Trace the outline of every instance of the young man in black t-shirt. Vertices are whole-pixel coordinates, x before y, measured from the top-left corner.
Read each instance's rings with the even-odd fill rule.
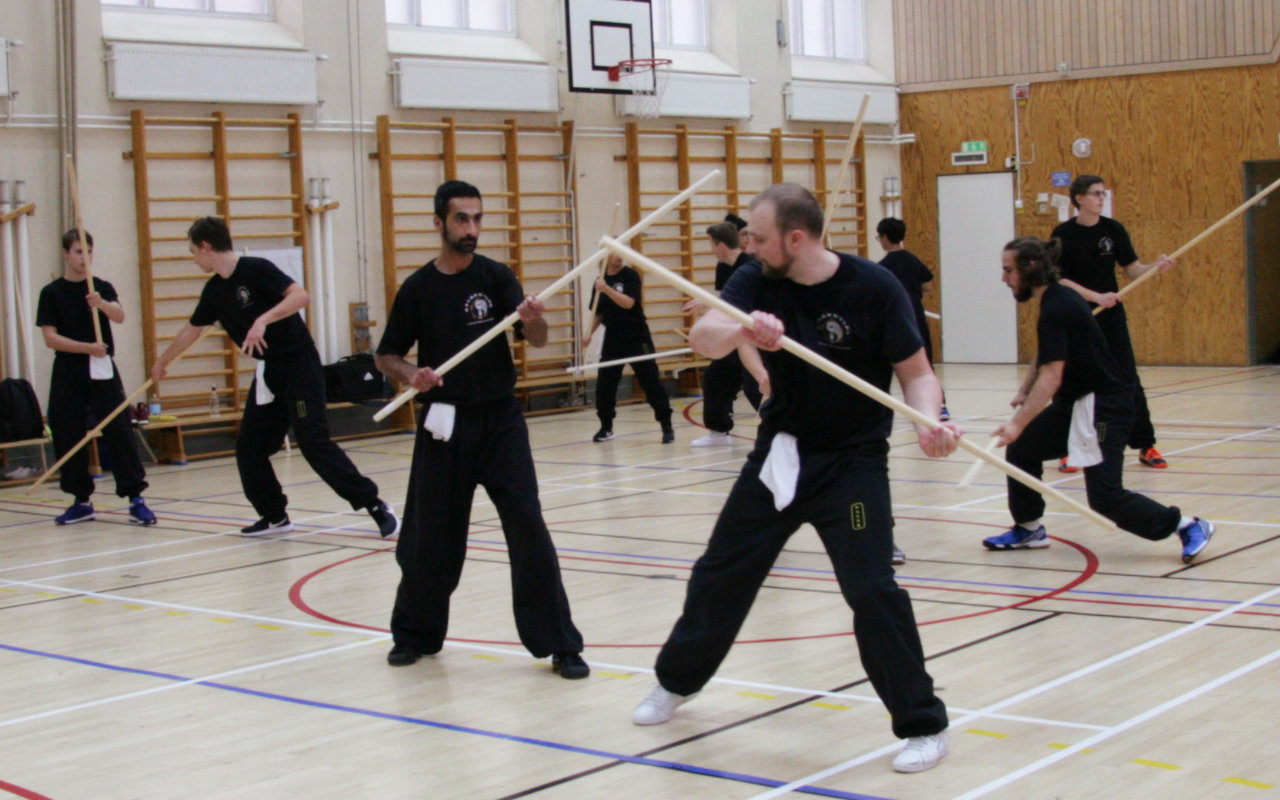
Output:
[[[431,367],[447,361],[513,312],[519,312],[515,335],[537,348],[546,345],[548,330],[542,301],[525,296],[511,268],[475,253],[484,209],[477,187],[461,181],[448,181],[436,190],[434,220],[442,239],[442,253],[406,279],[397,293],[375,359],[381,372],[418,390],[423,407],[415,441],[401,537],[395,554],[402,574],[391,619],[394,644],[386,659],[391,666],[407,666],[442,649],[447,633],[450,601],[466,559],[470,516],[476,487],[483,486],[499,515],[508,546],[515,618],[521,642],[537,658],[552,656],[552,668],[565,679],[587,678],[590,669],[582,658],[583,640],[572,620],[554,545],[542,516],[536,475],[524,414],[514,395],[515,369],[506,336],[496,336],[443,377]],[[416,346],[417,364],[404,359]]]
[[[93,237],[86,232],[88,254],[82,246],[78,229],[71,229],[62,236],[64,276],[45,286],[40,293],[36,318],[47,346],[55,351],[47,410],[55,451],[59,458],[84,437],[87,431],[86,410],[100,419],[124,402],[125,397],[120,376],[112,361],[110,378],[94,379],[91,374],[90,357],[112,357],[115,349],[110,323],[121,324],[126,316],[113,285],[95,276],[91,290],[87,285],[86,261],[93,249]],[[130,498],[129,522],[152,526],[158,521],[141,496],[148,485],[138,453],[127,414],[119,414],[102,430],[102,441],[108,454],[118,496]],[[95,511],[90,499],[95,487],[88,469],[88,451],[82,448],[60,468],[60,489],[74,497],[74,503],[54,520],[61,526],[95,519]],[[92,315],[99,314],[103,343],[97,343]]]
[[[1071,201],[1078,211],[1077,216],[1057,226],[1050,237],[1062,241],[1062,251],[1058,266],[1061,274],[1060,284],[1073,290],[1094,306],[1102,306],[1106,309],[1096,315],[1096,319],[1120,367],[1134,386],[1135,411],[1127,445],[1138,450],[1140,464],[1154,468],[1167,468],[1167,463],[1155,446],[1156,438],[1145,393],[1139,378],[1124,305],[1118,294],[1117,267],[1123,268],[1128,278],[1136,279],[1152,269],[1163,270],[1170,268],[1176,262],[1163,255],[1151,264],[1141,264],[1125,229],[1118,221],[1102,215],[1107,192],[1103,179],[1095,175],[1079,175],[1070,186]],[[1062,462],[1062,471],[1075,472],[1068,460]]]
[[[1007,448],[1006,461],[1039,479],[1043,461],[1072,453],[1072,460],[1084,468],[1088,505],[1125,530],[1148,540],[1163,540],[1176,532],[1182,542],[1182,562],[1189,563],[1207,546],[1215,526],[1197,517],[1184,517],[1177,507],[1167,507],[1122,486],[1123,454],[1133,416],[1132,376],[1115,358],[1103,333],[1083,298],[1060,283],[1056,266],[1057,243],[1046,244],[1031,236],[1011,241],[1002,253],[1003,279],[1018,302],[1040,301],[1037,325],[1038,348],[1035,363],[1011,403],[1018,411],[993,434]],[[1048,548],[1050,541],[1041,523],[1046,501],[1037,491],[1008,478],[1008,503],[1015,525],[1003,534],[982,540],[989,550]]]
[[[886,253],[879,263],[893,273],[906,290],[911,301],[914,316],[921,335],[927,358],[932,367],[934,361],[931,337],[923,304],[923,285],[934,280],[934,274],[920,259],[906,249],[903,243],[907,230],[906,222],[889,216],[877,224],[877,239]],[[946,407],[944,396],[940,419],[947,420],[950,416]]]
[[[663,723],[710,680],[730,648],[764,579],[790,536],[805,522],[813,525],[831,559],[845,600],[854,611],[854,631],[865,674],[891,713],[893,732],[908,743],[892,762],[895,770],[915,773],[935,766],[948,752],[946,707],[934,693],[908,594],[897,585],[891,565],[891,506],[887,462],[893,411],[779,347],[783,334],[886,391],[896,374],[908,405],[935,419],[942,403],[936,376],[927,361],[905,291],[885,269],[865,259],[828,250],[822,244],[823,213],[812,193],[794,184],[778,184],[756,197],[749,210],[748,250],[761,263],[741,267],[726,285],[722,298],[751,315],[755,327],[749,329],[722,312],[711,310],[691,330],[691,345],[700,353],[719,358],[742,343],[759,347],[773,387],[755,447],[735,483],[688,584],[683,612],[656,660],[657,685],[632,715],[639,726]],[[929,457],[954,453],[960,431],[948,422],[935,429],[916,428],[920,447]]]
[[[582,337],[584,348],[588,345],[597,327],[604,324],[605,332],[601,350],[601,362],[651,354],[655,351],[642,304],[642,279],[634,269],[624,264],[620,256],[611,253],[607,258],[605,274],[595,281],[593,293],[599,295],[591,325]],[[662,443],[672,443],[675,437],[671,421],[672,411],[667,393],[662,384],[658,367],[654,360],[644,360],[630,365],[662,430]],[[616,414],[616,396],[624,364],[599,368],[596,385],[596,408],[601,427],[591,440],[598,443],[614,438],[612,424]]]
[[[252,536],[291,531],[286,498],[269,458],[281,448],[291,428],[301,453],[313,470],[354,509],[366,509],[384,538],[395,537],[400,525],[391,507],[379,498],[377,485],[359,472],[339,446],[333,442],[328,429],[324,372],[314,342],[298,312],[309,303],[309,293],[267,259],[236,255],[227,225],[217,217],[197,219],[188,230],[189,248],[198,267],[211,275],[189,320],[153,366],[151,376],[157,382],[166,375],[169,364],[209,326],[219,321],[240,351],[259,360],[258,371],[248,393],[236,445],[236,459],[244,492],[261,519],[240,532]]]
[[[760,383],[761,378],[767,384],[767,377],[758,354],[750,348],[744,348],[742,354],[736,349],[722,358],[713,360],[706,368],[703,377],[703,421],[709,433],[690,442],[692,447],[725,446],[734,443],[730,433],[734,425],[732,411],[738,392],[742,390],[753,408],[758,409],[763,399]],[[754,263],[752,258],[742,250],[739,228],[734,222],[727,220],[708,227],[707,232],[713,254],[717,259],[715,278],[715,290],[721,292],[734,272],[745,264]],[[705,307],[700,301],[692,300],[685,304],[684,310],[690,312],[704,311]],[[753,369],[759,374],[760,379],[751,373]]]

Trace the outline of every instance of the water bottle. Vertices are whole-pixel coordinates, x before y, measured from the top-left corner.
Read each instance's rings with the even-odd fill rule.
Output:
[[[211,389],[209,405],[209,416],[215,418],[220,416],[220,400],[216,385],[213,385]]]
[[[161,405],[158,396],[154,393],[152,393],[149,398],[149,404],[148,408],[150,416],[157,416],[161,414]]]

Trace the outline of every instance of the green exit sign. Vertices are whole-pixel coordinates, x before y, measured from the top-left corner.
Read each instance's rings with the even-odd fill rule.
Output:
[[[987,152],[988,148],[988,142],[985,140],[980,140],[978,141],[968,141],[962,142],[962,147],[961,152]]]

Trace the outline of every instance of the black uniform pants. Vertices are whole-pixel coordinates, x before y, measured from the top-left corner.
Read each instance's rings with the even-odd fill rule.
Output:
[[[1135,356],[1128,328],[1125,309],[1122,303],[1095,316],[1112,351],[1128,378],[1136,387],[1133,398],[1134,412],[1127,443],[1130,448],[1144,450],[1154,446],[1156,438],[1146,396],[1138,375]]]
[[[259,516],[275,521],[285,516],[287,501],[269,458],[283,447],[285,434],[292,428],[298,446],[308,464],[337,494],[356,508],[367,508],[378,501],[378,488],[374,482],[361,474],[340,447],[332,441],[328,428],[323,368],[315,347],[307,347],[293,353],[270,358],[266,361],[265,380],[274,397],[273,402],[260,406],[256,400],[256,379],[250,388],[236,444],[236,459],[244,493]]]
[[[704,424],[709,430],[720,433],[727,433],[733,428],[732,407],[739,391],[743,391],[753,408],[758,409],[762,399],[758,384],[755,379],[742,365],[736,350],[724,357],[713,361],[706,368],[703,378],[703,412]]]
[[[109,380],[90,380],[88,360],[55,356],[52,372],[47,414],[56,456],[60,458],[87,434],[87,409],[100,421],[123,402],[125,397],[118,371]],[[116,494],[121,497],[139,497],[148,486],[133,436],[129,416],[126,410],[115,417],[102,431],[102,439],[116,483]],[[89,472],[88,448],[81,448],[60,469],[60,488],[79,502],[87,502],[96,488]]]
[[[1124,454],[1133,407],[1127,391],[1095,396],[1095,422],[1103,455],[1102,463],[1083,469],[1088,506],[1114,522],[1122,529],[1150,540],[1164,539],[1176,531],[1181,515],[1179,508],[1166,506],[1124,488],[1122,478]],[[1066,455],[1073,405],[1069,402],[1054,401],[1029,423],[1017,440],[1007,447],[1006,458],[1009,463],[1022,469],[1038,479],[1042,476],[1044,460],[1058,459]],[[1045,499],[1037,492],[1008,477],[1008,505],[1014,521],[1020,523],[1039,519],[1045,510]]]
[[[391,619],[394,640],[426,655],[440,651],[447,633],[451,594],[457,586],[466,557],[470,517],[476,486],[483,486],[499,515],[507,544],[511,575],[514,616],[520,640],[536,658],[556,653],[580,653],[584,639],[573,624],[553,542],[542,517],[536,476],[525,419],[514,397],[482,405],[457,407],[453,433],[449,441],[437,440],[418,424],[402,529],[395,554],[402,574]]]
[[[645,393],[647,402],[653,410],[655,419],[665,427],[671,424],[672,411],[666,391],[662,384],[657,364],[652,359],[630,364],[636,379]],[[596,402],[597,414],[603,427],[610,428],[616,415],[616,395],[625,364],[598,369],[596,388]],[[605,337],[602,344],[601,362],[655,353],[651,338],[647,335],[631,335],[610,331],[606,328]]]
[[[794,502],[781,512],[775,509],[772,493],[758,478],[764,453],[753,452],[734,486],[714,528],[704,555],[696,562],[687,589],[683,612],[657,658],[656,671],[661,686],[682,696],[698,691],[709,681],[728,652],[760,588],[789,537],[806,521],[815,527],[832,562],[842,594],[854,613],[854,630],[862,665],[871,683],[890,712],[894,734],[901,738],[935,734],[948,727],[944,703],[934,695],[908,593],[897,585],[890,562],[892,549],[890,497],[885,442],[875,442],[856,449],[803,454],[801,475]]]

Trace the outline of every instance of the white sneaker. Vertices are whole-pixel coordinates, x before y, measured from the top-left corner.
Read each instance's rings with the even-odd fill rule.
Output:
[[[676,708],[695,697],[697,693],[684,696],[669,692],[659,684],[655,684],[647,698],[639,704],[633,713],[633,723],[637,725],[654,725],[664,723],[671,719]]]
[[[895,771],[903,773],[913,773],[920,772],[933,768],[949,753],[948,733],[944,730],[938,734],[908,738],[904,747],[894,759],[892,765]]]
[[[706,435],[693,440],[690,445],[694,447],[721,446],[729,446],[733,444],[732,436],[726,432],[719,432],[711,431]]]

